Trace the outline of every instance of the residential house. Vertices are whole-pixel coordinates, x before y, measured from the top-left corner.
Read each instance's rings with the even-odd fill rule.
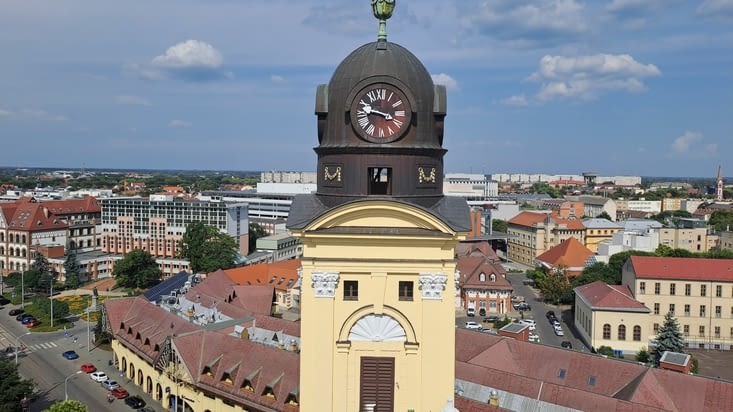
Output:
[[[507,230],[509,237],[507,241],[507,250],[509,259],[528,266],[533,266],[536,257],[548,250],[552,247],[558,245],[570,237],[574,237],[582,243],[585,243],[585,227],[580,219],[569,219],[561,218],[555,213],[541,213],[524,211],[507,222]]]
[[[601,242],[612,239],[615,234],[621,231],[623,227],[617,223],[611,221],[607,219],[598,218],[584,219],[583,224],[585,228],[585,246],[594,253],[597,252],[598,246]]]
[[[456,269],[461,308],[465,310],[471,308],[480,316],[485,316],[489,314],[502,315],[512,311],[511,298],[513,291],[511,284],[506,278],[506,272],[496,254],[486,242],[468,243],[462,243],[456,248],[457,260]]]
[[[541,254],[535,258],[535,266],[541,267],[546,272],[561,272],[568,278],[579,276],[583,271],[585,267],[595,262],[594,253],[582,244],[575,237],[570,237],[558,245]]]

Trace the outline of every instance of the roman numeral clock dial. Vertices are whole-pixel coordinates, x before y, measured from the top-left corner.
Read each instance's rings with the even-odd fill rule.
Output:
[[[365,140],[375,143],[386,143],[394,141],[401,137],[410,125],[412,112],[406,96],[396,87],[386,84],[375,84],[367,87],[357,94],[351,106],[351,119],[355,132]]]

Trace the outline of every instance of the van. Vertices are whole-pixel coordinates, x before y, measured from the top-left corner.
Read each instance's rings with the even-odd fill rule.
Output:
[[[467,316],[471,317],[475,316],[475,308],[471,307],[470,306],[467,310]]]

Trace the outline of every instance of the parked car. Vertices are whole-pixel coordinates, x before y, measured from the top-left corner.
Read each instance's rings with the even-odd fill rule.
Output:
[[[22,322],[23,320],[24,319],[29,317],[33,317],[33,316],[27,313],[22,313],[15,317],[16,320]]]
[[[11,316],[17,316],[25,312],[24,311],[24,310],[20,308],[16,308],[11,310],[7,313]]]
[[[540,341],[540,336],[533,332],[530,332],[528,340],[530,342],[539,343]]]
[[[516,305],[514,305],[514,308],[519,311],[530,311],[531,309],[530,305],[525,302],[521,302]]]
[[[564,336],[564,332],[561,327],[556,327],[554,331],[557,336]]]
[[[136,395],[134,396],[130,396],[125,399],[125,404],[126,404],[133,409],[139,409],[145,406],[146,404],[144,400],[140,397]]]
[[[480,330],[482,329],[482,326],[478,323],[473,321],[469,321],[465,323],[465,328],[469,329]]]
[[[36,318],[31,315],[30,315],[21,319],[21,323],[24,325],[25,325],[32,321],[36,320]]]
[[[467,316],[471,317],[475,316],[475,308],[471,307],[470,306],[467,310]]]
[[[499,321],[499,317],[495,315],[491,315],[489,316],[484,318],[483,321],[483,322],[490,323],[495,323]]]
[[[572,349],[572,343],[569,341],[562,341],[561,343],[561,347],[569,349]]]
[[[85,373],[92,373],[96,371],[97,370],[95,366],[93,364],[89,363],[86,363],[81,365],[80,370]]]
[[[523,324],[528,326],[530,331],[532,331],[536,330],[536,324],[534,320],[532,319],[524,319],[519,321],[520,324]]]
[[[5,305],[11,303],[11,301],[4,297],[5,296],[0,295],[0,305]]]
[[[551,310],[550,310],[546,312],[546,316],[548,319],[548,320],[552,318],[556,318],[555,312]]]
[[[479,310],[479,316],[483,316],[482,317],[486,315],[486,309],[483,307],[482,306]]]
[[[108,390],[113,390],[119,387],[120,386],[116,381],[107,379],[107,380],[101,382],[101,386]]]
[[[33,318],[34,319],[30,319],[25,325],[27,328],[31,328],[37,326],[41,324],[41,321],[37,319]]]
[[[90,378],[95,381],[101,383],[107,381],[109,379],[105,372],[100,371],[96,371],[91,373],[90,374]],[[111,381],[109,382],[113,382],[115,381]]]
[[[70,350],[62,353],[62,356],[66,359],[71,360],[78,359],[79,357],[79,356],[75,351],[71,350]]]
[[[128,397],[129,396],[129,392],[123,388],[118,386],[118,387],[110,391],[110,392],[115,398],[119,399],[123,399]]]

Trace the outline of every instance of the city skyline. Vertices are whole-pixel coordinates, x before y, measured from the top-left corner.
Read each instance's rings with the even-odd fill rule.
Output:
[[[9,1],[0,17],[0,42],[6,55],[0,70],[0,132],[4,143],[0,164],[19,167],[221,170],[314,170],[316,163],[315,89],[327,82],[339,62],[358,46],[376,39],[377,25],[367,1],[334,0],[330,2],[276,0],[263,4],[227,1],[131,2],[107,4],[85,0],[65,0],[48,4]],[[726,173],[733,148],[733,95],[730,91],[733,78],[733,0],[612,0],[601,2],[555,0],[516,2],[504,0],[476,1],[400,0],[387,26],[388,40],[405,46],[423,62],[436,83],[447,85],[448,111],[445,129],[445,172],[577,174],[587,170],[604,175],[676,176],[712,177],[720,164]]]

